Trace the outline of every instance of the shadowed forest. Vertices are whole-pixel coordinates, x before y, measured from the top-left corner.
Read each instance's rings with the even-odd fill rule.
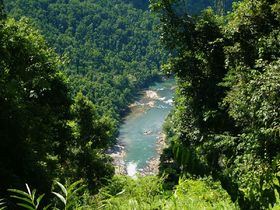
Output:
[[[280,209],[280,57],[280,0],[150,0],[4,0],[0,1],[0,209],[124,209],[171,209],[246,209]],[[174,99],[174,107],[163,124],[166,146],[161,155],[158,175],[130,177],[126,175],[116,175],[112,159],[106,151],[117,143],[120,125],[140,92],[155,82],[160,82],[164,78],[176,78],[176,93]]]

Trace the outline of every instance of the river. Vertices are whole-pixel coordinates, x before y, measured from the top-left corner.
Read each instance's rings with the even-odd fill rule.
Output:
[[[159,155],[162,145],[164,136],[162,132],[162,126],[165,119],[171,110],[173,105],[174,86],[175,84],[174,80],[170,79],[154,84],[142,92],[142,96],[140,99],[130,106],[131,111],[125,118],[123,123],[120,128],[120,134],[118,138],[118,141],[124,151],[122,154],[122,163],[128,176],[134,176],[137,172],[142,173],[147,173],[155,171],[153,167],[157,167],[156,164],[151,167],[151,162],[159,159]]]

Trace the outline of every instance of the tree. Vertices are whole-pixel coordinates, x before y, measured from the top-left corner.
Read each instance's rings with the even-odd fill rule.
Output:
[[[4,5],[3,0],[0,0],[0,20],[5,18],[6,16],[4,10]]]
[[[73,96],[82,91],[96,106],[97,112],[107,116],[111,115],[112,121],[116,121],[115,131],[120,121],[120,117],[127,111],[127,107],[133,98],[132,94],[125,94],[125,92],[135,92],[152,80],[158,79],[160,65],[160,61],[164,59],[163,53],[159,50],[158,34],[153,28],[158,20],[154,15],[147,11],[146,6],[143,10],[134,7],[131,2],[137,4],[142,7],[149,2],[146,0],[140,1],[120,0],[112,1],[108,0],[100,1],[91,0],[83,1],[52,1],[40,0],[36,1],[30,0],[17,0],[13,1],[5,1],[6,9],[11,16],[18,18],[22,16],[26,16],[32,19],[34,25],[40,29],[51,47],[55,49],[57,53],[68,57],[66,64],[63,68],[64,72],[69,76],[69,80]],[[119,85],[113,81],[120,77],[130,83]]]
[[[114,128],[116,123],[107,116],[100,116],[92,102],[80,93],[73,101],[70,96],[65,77],[60,71],[62,63],[56,54],[48,48],[42,36],[35,30],[28,25],[28,19],[23,19],[17,22],[11,18],[1,22],[0,37],[0,70],[0,117],[1,121],[0,132],[0,169],[1,189],[4,196],[6,188],[21,188],[25,182],[35,187],[41,192],[50,193],[51,183],[57,176],[63,182],[71,180],[84,179],[88,182],[92,190],[96,192],[103,182],[112,176],[114,172],[110,157],[105,155],[105,151],[111,143],[115,132]]]
[[[259,0],[245,0],[235,5],[233,12],[224,17],[215,16],[210,10],[205,10],[198,18],[179,13],[176,5],[182,1],[173,1],[163,0],[154,2],[154,8],[160,13],[163,43],[170,52],[169,62],[165,66],[165,70],[176,74],[178,81],[176,108],[172,117],[173,125],[171,129],[175,133],[172,137],[171,149],[175,161],[183,173],[204,175],[210,173],[220,179],[234,200],[238,200],[242,209],[264,209],[275,203],[279,198],[279,132],[279,99],[279,56],[279,1]]]
[[[0,67],[1,71],[0,76],[0,116],[1,120],[0,135],[0,164],[1,188],[2,190],[28,182],[36,186],[41,190],[48,191],[52,178],[59,174],[58,163],[65,148],[65,144],[69,141],[70,135],[70,131],[66,123],[69,118],[71,100],[68,94],[68,90],[65,83],[65,79],[59,71],[59,60],[55,53],[47,47],[45,42],[41,35],[35,30],[29,27],[26,18],[18,22],[9,19],[1,23],[0,34]]]
[[[71,108],[72,114],[74,118],[72,122],[72,128],[74,132],[74,140],[71,146],[71,151],[73,151],[70,155],[71,164],[69,170],[76,175],[72,177],[77,179],[80,177],[84,177],[87,181],[90,190],[96,192],[101,185],[114,175],[114,168],[111,162],[111,158],[105,155],[104,152],[112,142],[111,141],[113,133],[111,133],[112,130],[110,121],[105,117],[101,118],[97,113],[96,109],[92,102],[87,99],[82,93],[78,93],[74,100],[74,103]]]

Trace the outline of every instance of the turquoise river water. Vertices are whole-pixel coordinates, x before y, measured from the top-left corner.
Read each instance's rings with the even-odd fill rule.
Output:
[[[175,81],[170,79],[162,82],[156,83],[144,91],[140,100],[131,105],[131,113],[125,118],[120,130],[119,140],[125,149],[124,161],[128,175],[133,175],[137,172],[142,170],[148,165],[149,161],[159,155],[157,149],[158,144],[162,134],[162,126],[165,119],[171,110],[173,105],[173,98]]]

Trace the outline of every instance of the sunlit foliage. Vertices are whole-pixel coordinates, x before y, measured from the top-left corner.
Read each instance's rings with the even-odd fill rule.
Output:
[[[203,12],[197,17],[192,17],[178,12],[176,5],[181,1],[155,1],[152,7],[160,14],[163,43],[172,54],[164,68],[167,73],[174,73],[177,77],[178,85],[175,111],[170,118],[169,132],[172,141],[170,149],[165,151],[163,163],[163,171],[167,171],[171,176],[175,176],[178,172],[197,175],[211,174],[221,180],[224,188],[229,192],[233,200],[237,200],[243,209],[264,209],[274,205],[279,199],[279,139],[279,110],[279,84],[280,80],[279,67],[279,12],[276,11],[279,6],[279,1],[254,0],[254,1],[245,0],[235,5],[233,12],[224,17],[217,16],[209,9]]]

